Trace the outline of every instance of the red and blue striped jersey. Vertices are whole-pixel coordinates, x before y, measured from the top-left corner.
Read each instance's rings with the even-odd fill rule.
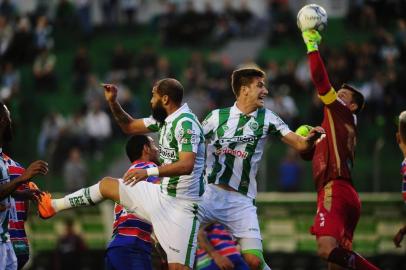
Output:
[[[11,202],[11,206],[9,214],[9,230],[10,238],[14,246],[18,246],[20,251],[25,250],[25,252],[28,252],[28,241],[27,236],[25,230],[25,222],[27,218],[27,214],[29,205],[29,202],[18,198],[12,198]],[[10,181],[18,177],[24,173],[25,169],[18,163],[3,153],[3,158],[7,166],[8,172],[10,177]],[[22,184],[16,189],[20,191],[28,189],[28,184]]]
[[[406,203],[406,158],[405,158],[402,163],[401,166],[402,183],[402,194],[404,202]]]
[[[241,255],[237,247],[237,243],[223,225],[218,223],[215,223],[210,225],[205,228],[207,238],[216,251],[221,255],[224,256]],[[199,248],[197,252],[197,262],[198,266],[202,266],[208,264],[212,259],[203,248]]]
[[[121,205],[116,203],[114,209],[114,213],[113,234],[112,239],[108,246],[108,248],[119,246],[130,246],[133,248],[137,248],[145,251],[151,254],[152,248],[151,236],[152,230],[152,224],[145,220],[139,217],[132,213],[128,213],[125,208]],[[151,162],[134,161],[130,167],[127,172],[129,172],[135,169],[145,169],[158,166],[155,163]],[[152,183],[159,183],[160,179],[159,177],[149,177],[145,180]]]

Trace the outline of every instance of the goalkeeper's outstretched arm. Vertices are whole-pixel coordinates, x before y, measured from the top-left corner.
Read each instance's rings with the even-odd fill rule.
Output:
[[[318,46],[321,40],[321,37],[317,30],[307,30],[302,33],[302,35],[307,48],[308,58],[311,76],[313,82],[320,96],[324,96],[326,94],[330,91],[332,87],[329,80],[327,72],[318,50]]]

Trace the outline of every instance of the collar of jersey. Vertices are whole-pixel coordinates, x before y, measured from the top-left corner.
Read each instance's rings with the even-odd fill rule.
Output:
[[[190,110],[187,104],[188,103],[184,103],[180,108],[168,116],[166,117],[165,122],[168,123],[172,122],[172,121],[177,118],[176,117],[185,112],[190,112]]]
[[[145,165],[151,165],[149,164],[157,165],[153,162],[149,161],[135,160],[132,164],[131,162],[131,166],[136,165],[142,163]]]
[[[257,117],[258,109],[254,111],[247,115],[245,114],[237,107],[236,102],[235,102],[233,106],[232,106],[230,111],[230,115],[244,115],[252,117]]]

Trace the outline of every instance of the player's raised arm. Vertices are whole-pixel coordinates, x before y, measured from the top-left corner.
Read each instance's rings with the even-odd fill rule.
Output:
[[[111,111],[117,123],[120,127],[123,132],[127,134],[143,134],[148,133],[155,130],[148,128],[143,119],[136,119],[132,117],[126,112],[124,110],[121,106],[117,100],[118,89],[115,85],[111,84],[102,84],[104,89],[105,97],[109,105]]]
[[[325,67],[318,50],[318,46],[321,41],[321,36],[317,30],[311,29],[313,30],[307,30],[302,33],[302,36],[307,48],[308,59],[310,70],[311,77],[314,84],[321,98],[323,99],[323,96],[326,96],[332,88]]]

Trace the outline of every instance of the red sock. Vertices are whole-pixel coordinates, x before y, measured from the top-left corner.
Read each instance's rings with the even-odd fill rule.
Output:
[[[381,270],[375,266],[358,254],[352,251],[347,250],[340,247],[337,247],[332,250],[330,254],[329,253],[328,261],[349,269],[354,270]]]

